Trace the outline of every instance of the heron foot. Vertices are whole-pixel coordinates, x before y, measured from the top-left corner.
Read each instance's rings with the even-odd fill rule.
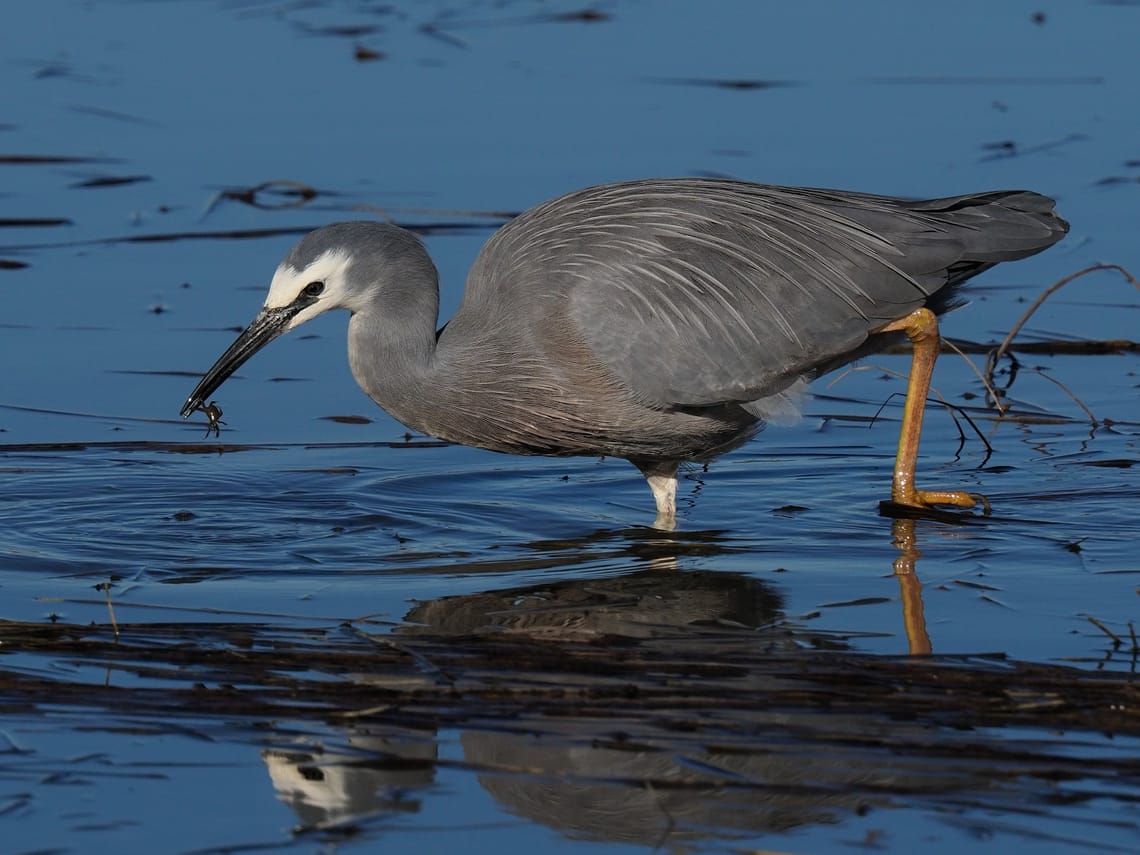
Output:
[[[992,512],[992,507],[988,499],[983,494],[964,491],[945,491],[915,490],[913,497],[908,497],[898,500],[902,504],[910,504],[922,507],[929,507],[937,505],[946,505],[968,509],[970,509],[980,504],[984,515],[989,516]]]
[[[984,517],[992,514],[992,506],[984,494],[959,491],[912,490],[901,494],[895,491],[891,500],[880,502],[880,513],[896,519],[919,518],[930,518],[947,521],[953,521],[961,518],[958,514],[943,509],[948,506],[968,510],[980,506]]]

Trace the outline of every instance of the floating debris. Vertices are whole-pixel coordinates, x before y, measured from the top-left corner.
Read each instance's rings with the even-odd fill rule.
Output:
[[[153,180],[150,176],[142,175],[128,175],[126,176],[100,176],[79,181],[69,185],[72,189],[89,188],[103,188],[116,187],[139,183],[149,182]]]

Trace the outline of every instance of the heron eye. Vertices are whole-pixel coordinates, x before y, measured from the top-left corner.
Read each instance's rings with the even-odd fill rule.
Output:
[[[302,291],[303,296],[314,298],[320,296],[325,286],[323,281],[314,281],[305,286],[305,287]]]

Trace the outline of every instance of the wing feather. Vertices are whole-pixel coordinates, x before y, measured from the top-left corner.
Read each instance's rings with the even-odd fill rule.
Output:
[[[646,403],[663,408],[752,402],[778,393],[861,346],[874,330],[931,300],[936,294],[999,261],[1031,255],[1060,239],[1067,227],[1052,211],[1052,201],[1028,192],[1000,192],[918,202],[840,191],[786,188],[712,179],[661,179],[600,186],[564,196],[525,213],[494,235],[472,269],[465,300],[528,300],[527,311],[556,313],[608,372]]]

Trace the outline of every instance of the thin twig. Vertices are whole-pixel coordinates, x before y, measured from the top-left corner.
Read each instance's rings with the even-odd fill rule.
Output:
[[[1088,416],[1093,427],[1098,427],[1100,423],[1086,405],[1064,384],[1058,380],[1039,370],[1034,370],[1032,373],[1055,384],[1071,398]]]
[[[959,432],[961,441],[965,441],[965,434],[958,422],[957,414],[962,416],[967,422],[976,435],[984,444],[987,457],[993,453],[994,449],[975,422],[963,408],[948,401],[934,386],[930,386],[929,391],[937,398],[937,402],[946,408]],[[870,365],[851,367],[840,373],[837,377],[827,384],[829,388],[852,372],[875,369],[900,379],[907,380],[908,375],[883,366]],[[867,426],[873,426],[878,417],[893,398],[900,395],[905,397],[907,393],[903,392],[895,392],[882,402]],[[932,400],[927,398],[928,404]]]
[[[942,340],[943,345],[949,348],[967,362],[970,368],[982,383],[987,393],[994,402],[995,406],[998,410],[999,415],[1004,415],[1005,409],[1004,409],[996,391],[985,375],[967,355],[966,353],[955,344],[944,338]]]
[[[1083,269],[1067,276],[1045,290],[1035,301],[1011,329],[1003,341],[987,360],[986,375],[992,384],[994,371],[1009,347],[1013,339],[1028,320],[1049,296],[1067,284],[1089,273],[1105,270],[1115,270],[1121,274],[1136,287],[1140,289],[1140,282],[1124,267],[1114,264],[1097,264]]]
[[[1122,644],[1122,640],[1106,626],[1100,621],[1090,615],[1086,615],[1086,619],[1110,638],[1112,639],[1114,648],[1119,648]]]
[[[106,602],[115,640],[119,640],[120,634],[115,615],[113,605],[111,598],[111,588],[113,583],[110,581],[97,584],[95,589],[100,589],[105,592]]]

